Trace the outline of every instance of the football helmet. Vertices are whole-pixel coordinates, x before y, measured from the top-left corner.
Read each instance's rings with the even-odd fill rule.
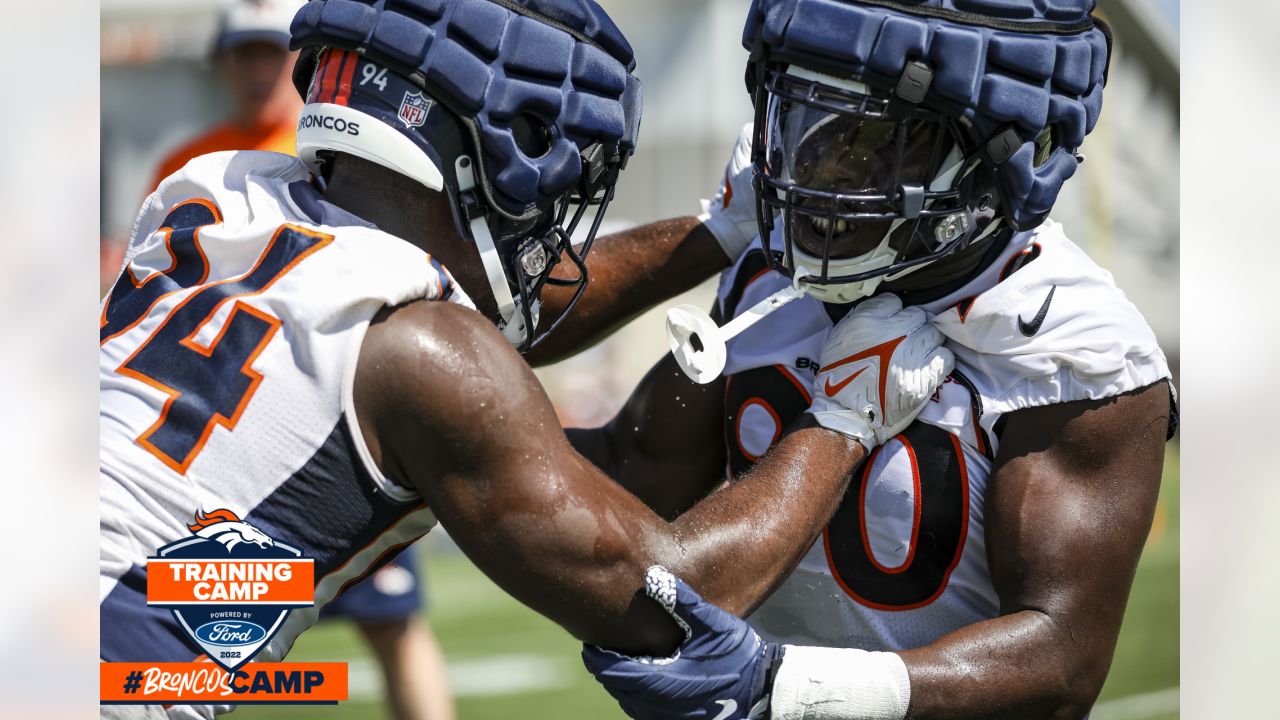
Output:
[[[312,0],[293,18],[291,48],[301,50],[293,82],[306,101],[298,126],[298,156],[319,175],[336,152],[348,153],[389,168],[451,198],[457,230],[477,245],[498,308],[500,329],[512,343],[525,352],[560,325],[587,286],[586,256],[611,201],[617,179],[635,148],[643,101],[632,49],[614,23],[593,0]],[[547,283],[578,286],[570,305],[552,327],[535,337],[540,292]],[[566,257],[578,270],[575,280],[551,279],[552,269]],[[579,247],[571,239],[594,207]]]
[[[754,0],[743,38],[751,55],[746,76],[756,110],[753,162],[761,239],[774,268],[824,302],[848,303],[873,294],[882,281],[899,278],[967,247],[1002,229],[1028,230],[1042,223],[1081,158],[1076,151],[1098,120],[1111,45],[1109,29],[1092,15],[1094,0],[1012,4],[996,0]],[[783,219],[775,229],[775,212]]]

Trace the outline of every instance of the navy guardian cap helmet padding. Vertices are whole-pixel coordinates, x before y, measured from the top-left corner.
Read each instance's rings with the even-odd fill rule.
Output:
[[[850,302],[873,293],[883,279],[895,279],[994,235],[1003,228],[1027,230],[1042,224],[1082,158],[1076,152],[1099,118],[1110,53],[1110,31],[1091,15],[1095,0],[753,0],[742,40],[751,53],[746,79],[757,109],[753,156],[762,238],[770,245],[775,211],[783,214],[785,252],[774,266],[828,302]]]
[[[321,174],[333,153],[345,153],[381,164],[451,197],[458,228],[477,245],[497,305],[499,327],[523,351],[553,332],[588,286],[585,259],[613,195],[618,176],[636,147],[643,99],[631,48],[615,24],[593,0],[312,0],[293,18],[291,48],[303,50],[294,72],[294,84],[307,100],[299,125],[299,158]],[[577,293],[555,323],[535,338],[540,290],[547,284],[577,286]],[[576,280],[551,278],[552,268],[566,256],[579,271]],[[576,249],[571,238],[590,207],[597,208]]]
[[[924,103],[967,117],[980,139],[989,143],[1011,127],[1017,137],[1004,144],[997,171],[1008,221],[1018,230],[1039,226],[1054,204],[1063,183],[1073,175],[1078,164],[1074,154],[1098,120],[1110,53],[1109,29],[1091,16],[1094,0],[754,0],[744,33],[744,45],[751,51],[764,50],[771,61],[796,64],[845,77],[857,76],[870,85],[894,90],[909,61],[920,58],[930,66],[934,76]],[[1052,153],[1037,164],[1036,139],[1047,128],[1053,129]]]
[[[311,0],[293,20],[291,48],[333,47],[356,52],[409,79],[469,124],[482,151],[481,182],[497,210],[514,218],[528,215],[539,200],[574,187],[583,172],[581,153],[598,144],[605,157],[620,166],[635,148],[641,109],[640,83],[629,73],[636,67],[632,49],[610,18],[588,0]],[[527,157],[517,146],[518,127],[532,118],[544,123],[551,145],[541,157]],[[294,79],[304,95],[312,67],[302,62]]]

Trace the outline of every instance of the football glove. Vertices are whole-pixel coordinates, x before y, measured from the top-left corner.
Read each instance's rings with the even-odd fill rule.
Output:
[[[646,572],[645,593],[660,604],[686,632],[687,639],[670,658],[634,658],[591,646],[583,646],[583,663],[629,716],[638,720],[677,719],[753,720],[767,716],[769,701],[768,686],[771,667],[780,660],[781,646],[763,641],[747,623],[703,599],[688,585],[661,566],[653,566]]]
[[[754,123],[748,123],[742,130],[726,167],[724,178],[712,200],[702,200],[703,212],[697,217],[716,239],[729,259],[735,261],[758,235],[756,195],[752,183],[752,143]]]
[[[901,432],[914,420],[954,366],[953,354],[942,346],[945,337],[928,321],[925,311],[917,307],[904,308],[898,296],[885,294],[863,301],[830,331],[821,358],[821,366],[816,376],[810,412],[822,426],[856,439],[869,451]]]

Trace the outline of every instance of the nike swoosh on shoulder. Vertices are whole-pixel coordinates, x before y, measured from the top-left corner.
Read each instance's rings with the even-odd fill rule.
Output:
[[[722,706],[721,711],[713,720],[724,720],[732,716],[737,710],[737,702],[733,699],[728,699],[726,700],[716,700],[715,703]]]
[[[1018,316],[1018,327],[1021,333],[1027,337],[1032,337],[1038,333],[1045,320],[1056,290],[1056,285],[1050,288],[1051,290],[1033,320],[1029,323],[1023,320],[1021,315]]]
[[[828,397],[833,397],[846,387],[856,378],[866,370],[867,366],[864,367],[855,372],[837,384],[833,385],[829,376],[824,383],[824,390]]]

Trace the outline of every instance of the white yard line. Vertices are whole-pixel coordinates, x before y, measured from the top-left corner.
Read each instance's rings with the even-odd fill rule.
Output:
[[[1096,704],[1090,716],[1090,720],[1139,720],[1178,712],[1180,705],[1180,687],[1173,687],[1163,690],[1115,699]]]
[[[510,654],[463,660],[448,660],[447,667],[450,687],[456,697],[493,696],[562,689],[573,684],[571,671],[562,660],[545,656],[525,654]],[[381,700],[383,696],[383,682],[380,669],[375,661],[370,659],[348,660],[349,696],[351,700]]]

